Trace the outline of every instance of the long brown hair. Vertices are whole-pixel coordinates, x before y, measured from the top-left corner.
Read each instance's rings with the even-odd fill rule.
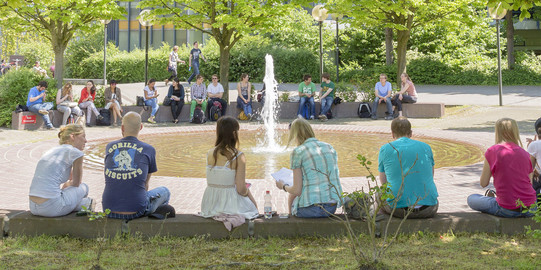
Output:
[[[238,152],[237,148],[239,141],[238,133],[239,129],[239,125],[238,121],[234,118],[229,116],[225,116],[220,118],[217,122],[216,132],[217,136],[215,144],[215,148],[213,153],[214,161],[213,167],[216,166],[217,158],[217,154],[219,153],[227,158],[230,162],[237,156]]]
[[[90,94],[92,95],[96,92],[96,88],[94,82],[92,80],[88,80],[87,83],[89,82],[92,83],[92,86],[90,90]]]
[[[62,89],[61,93],[62,97],[65,96],[72,91],[72,84],[68,82],[68,83],[65,84]]]

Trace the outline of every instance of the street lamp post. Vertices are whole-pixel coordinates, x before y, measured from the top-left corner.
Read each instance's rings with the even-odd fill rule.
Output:
[[[149,36],[149,28],[152,24],[150,20],[148,18],[148,13],[151,11],[147,9],[142,11],[139,16],[139,20],[140,24],[146,28],[146,32],[145,59],[145,85],[147,85],[148,81],[148,56]]]
[[[501,65],[501,61],[500,38],[500,20],[506,16],[507,10],[502,7],[500,2],[497,6],[492,8],[488,8],[488,12],[490,17],[495,20],[496,20],[497,36],[497,40],[498,60],[498,77],[499,97],[499,106],[503,106],[502,95],[502,84]]]
[[[332,19],[336,21],[336,58],[336,82],[340,81],[339,80],[339,62],[340,64],[339,57],[339,20],[342,19],[343,15],[339,14],[333,14],[335,13],[331,14],[332,18]]]
[[[104,19],[99,21],[104,25],[104,56],[103,75],[103,85],[105,86],[107,85],[106,74],[106,54],[107,36],[107,26],[111,21],[111,19]]]
[[[317,5],[313,8],[312,13],[312,15],[315,20],[318,21],[319,25],[319,30],[320,60],[320,77],[322,73],[323,75],[323,57],[322,36],[322,25],[323,21],[327,18],[327,10],[322,6],[324,5]]]

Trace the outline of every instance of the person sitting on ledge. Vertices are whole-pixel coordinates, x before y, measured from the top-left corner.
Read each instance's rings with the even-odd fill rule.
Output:
[[[121,106],[122,104],[122,96],[120,88],[117,87],[117,83],[116,80],[111,80],[110,83],[110,87],[107,87],[104,92],[104,96],[106,104],[104,108],[112,111],[113,119],[113,125],[116,126],[117,124],[117,119],[122,119],[122,114],[123,110]]]
[[[380,81],[375,84],[375,99],[373,103],[372,109],[372,113],[371,118],[375,120],[377,119],[377,113],[378,105],[382,102],[386,103],[387,109],[385,120],[393,120],[393,112],[391,95],[392,93],[392,86],[390,82],[387,82],[387,75],[382,73],[380,76]]]
[[[224,89],[222,85],[219,83],[219,79],[217,74],[213,74],[211,78],[212,78],[212,82],[208,84],[207,88],[208,98],[209,98],[208,105],[209,103],[208,110],[212,107],[214,102],[216,101],[220,102],[221,106],[222,106],[221,111],[222,116],[225,116],[227,107],[227,103],[223,98],[224,93]],[[210,111],[209,110],[208,115],[210,115]]]
[[[540,175],[541,171],[541,117],[535,122],[534,127],[536,131],[536,135],[534,136],[534,140],[527,138],[528,143],[527,150],[529,152],[532,164],[535,168],[534,170],[534,174],[532,178],[532,185],[538,197],[538,202],[541,202],[541,179]]]
[[[104,163],[105,187],[102,197],[102,203],[103,209],[110,209],[111,213],[107,216],[113,218],[129,220],[144,216],[152,215],[158,207],[168,205],[170,195],[170,191],[165,187],[158,187],[149,191],[149,183],[152,173],[157,172],[156,157],[156,152],[154,147],[137,139],[140,130],[143,128],[140,115],[135,112],[129,112],[123,117],[121,129],[123,138],[112,142],[106,145]]]
[[[206,174],[207,176],[207,187],[203,195],[201,206],[201,215],[204,217],[213,217],[221,214],[234,215],[240,215],[247,219],[251,219],[255,218],[259,215],[256,202],[247,186],[245,181],[246,159],[244,154],[237,149],[239,142],[239,124],[237,120],[229,116],[225,116],[218,119],[216,128],[217,138],[215,144],[215,148],[209,150],[207,154]]]
[[[204,79],[205,78],[201,75],[197,75],[196,78],[196,83],[194,83],[191,87],[191,97],[190,118],[190,122],[192,122],[195,109],[197,105],[200,105],[203,112],[204,113],[206,112],[207,104],[207,90],[205,84],[203,83]]]
[[[507,118],[502,118],[497,121],[495,125],[495,140],[496,144],[490,147],[485,153],[485,159],[480,181],[481,187],[487,187],[492,176],[494,180],[495,194],[492,192],[487,192],[487,196],[476,194],[468,195],[467,202],[469,207],[475,210],[497,216],[510,218],[519,217],[528,217],[533,216],[533,213],[524,210],[536,204],[536,193],[532,186],[531,178],[533,172],[533,168],[529,153],[522,148],[518,126],[515,120]],[[518,199],[525,206],[524,208],[518,203]]]
[[[62,125],[66,125],[69,117],[72,113],[77,116],[76,123],[78,118],[82,116],[82,111],[77,105],[77,103],[73,101],[73,88],[71,83],[66,83],[62,88],[58,90],[56,98],[57,110],[63,113]]]
[[[75,211],[80,211],[84,205],[88,210],[92,210],[94,201],[91,198],[87,197],[89,190],[88,186],[82,182],[83,163],[84,149],[86,142],[85,132],[82,126],[75,124],[71,124],[61,128],[58,134],[60,145],[46,152],[38,162],[30,188],[29,197],[30,210],[32,214],[47,217],[54,217],[63,216]]]
[[[386,144],[380,148],[378,160],[379,178],[380,184],[389,183],[392,194],[395,198],[389,198],[382,206],[382,210],[388,214],[392,213],[394,217],[404,218],[410,212],[407,218],[429,218],[435,216],[439,204],[437,199],[438,194],[434,180],[434,163],[433,154],[430,146],[426,143],[411,139],[412,133],[411,124],[406,117],[398,117],[391,122],[391,131],[394,141]]]
[[[172,85],[169,88],[167,96],[171,101],[170,105],[173,118],[172,122],[176,124],[179,122],[179,117],[182,109],[184,105],[185,92],[184,88],[180,82],[178,78],[174,77]]]
[[[306,73],[303,77],[303,82],[299,83],[298,90],[300,99],[299,102],[298,117],[303,118],[302,113],[306,102],[308,102],[310,107],[310,118],[312,121],[315,117],[315,108],[314,95],[316,91],[315,85],[312,81],[312,76]]]
[[[416,103],[418,98],[416,90],[414,85],[407,73],[401,73],[401,90],[393,97],[392,102],[397,108],[398,112],[398,116],[403,116],[402,107],[402,103]]]
[[[46,95],[46,90],[49,84],[45,81],[40,81],[38,85],[30,89],[29,93],[28,93],[26,106],[27,106],[29,111],[37,114],[39,113],[42,117],[47,129],[54,129],[49,117],[49,111],[53,106],[53,102],[44,102]]]
[[[156,80],[152,78],[148,82],[144,89],[144,104],[147,106],[151,107],[151,113],[147,121],[154,124],[156,123],[155,118],[155,116],[159,108],[157,97],[159,96],[158,92],[155,87]]]
[[[289,193],[288,202],[288,207],[292,215],[303,218],[317,218],[328,217],[335,213],[337,207],[340,207],[340,194],[342,194],[342,189],[339,178],[339,172],[337,162],[337,153],[331,145],[317,140],[313,131],[308,121],[302,118],[298,118],[292,122],[289,135],[289,143],[294,142],[299,145],[292,151],[290,162],[293,173],[293,186],[289,186],[281,181],[276,181],[276,187]]]
[[[91,116],[93,112],[97,119],[101,120],[104,118],[99,113],[94,103],[96,94],[96,88],[92,80],[87,80],[86,87],[82,89],[79,101],[79,106],[82,110],[86,110],[86,123],[87,127],[91,127]]]

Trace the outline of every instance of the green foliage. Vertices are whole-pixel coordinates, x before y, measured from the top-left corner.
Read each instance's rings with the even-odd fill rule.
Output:
[[[29,68],[33,67],[36,61],[40,61],[40,66],[49,72],[49,67],[54,59],[54,56],[50,42],[47,42],[39,40],[30,40],[24,43],[20,43],[19,48],[19,53],[24,56],[25,60],[24,61],[25,65],[24,66]],[[53,74],[48,74],[51,76]]]
[[[357,98],[357,92],[355,88],[352,85],[341,82],[337,83],[336,84],[336,96],[341,98],[345,102],[355,102]]]
[[[281,102],[288,102],[289,98],[289,92],[284,92],[280,95],[279,100]]]
[[[368,27],[364,28],[348,28],[340,33],[340,56],[341,62],[348,63],[354,62],[363,67],[371,67],[378,65],[385,64],[385,36],[384,29],[377,27]]]
[[[93,31],[86,32],[80,31],[77,33],[76,38],[72,39],[68,45],[65,54],[65,75],[67,78],[78,77],[83,72],[81,63],[91,55],[97,52],[101,52],[103,58],[103,29],[97,28]],[[95,78],[101,78],[101,76]]]
[[[30,89],[38,84],[42,80],[46,80],[49,85],[45,102],[55,101],[57,92],[55,88],[56,81],[53,79],[44,79],[43,77],[39,76],[31,70],[26,68],[21,68],[18,70],[13,70],[0,77],[0,126],[11,126],[11,115],[18,104],[26,104],[28,94]]]

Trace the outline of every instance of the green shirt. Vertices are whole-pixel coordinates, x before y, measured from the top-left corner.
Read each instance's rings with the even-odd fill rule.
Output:
[[[328,90],[329,89],[334,89],[326,96],[334,98],[335,92],[336,91],[335,84],[331,81],[328,83],[322,82],[321,85],[321,96],[325,94]]]
[[[298,89],[299,93],[311,94],[312,95],[316,92],[316,88],[314,83],[313,82],[309,82],[311,83],[307,85],[303,82],[301,82]]]

